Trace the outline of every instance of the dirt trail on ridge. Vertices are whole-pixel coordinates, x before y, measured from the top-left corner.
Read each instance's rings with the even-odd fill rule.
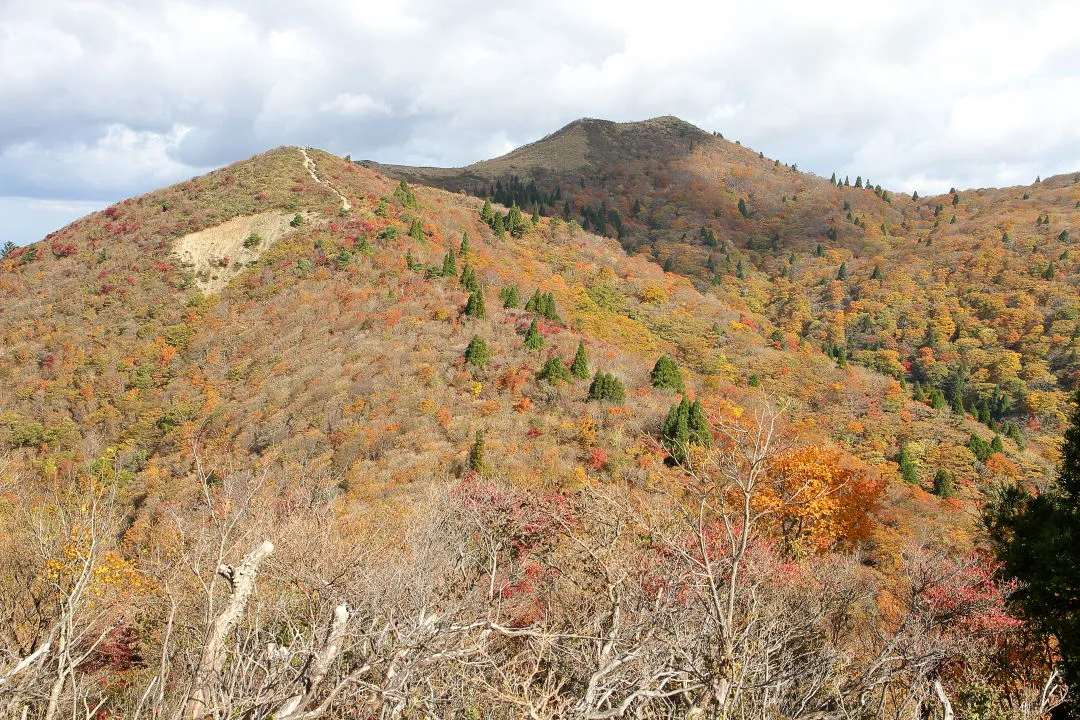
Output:
[[[347,211],[351,209],[351,204],[346,197],[329,182],[321,179],[317,173],[317,168],[315,162],[308,154],[306,148],[299,148],[303,157],[304,165],[310,175],[314,181],[327,187],[339,198],[342,204],[342,209]]]

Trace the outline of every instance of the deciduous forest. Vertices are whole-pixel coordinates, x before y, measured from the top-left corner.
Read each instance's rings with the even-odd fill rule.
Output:
[[[914,197],[848,178],[821,178],[670,117],[635,124],[580,121],[502,158],[455,170],[362,164],[317,150],[284,147],[96,212],[27,247],[5,247],[0,265],[0,713],[19,718],[504,718],[1035,719],[1071,711],[1068,684],[1080,666],[1069,602],[1080,582],[1068,560],[1031,572],[1070,547],[1080,428],[1074,397],[1080,365],[1080,256],[1070,254],[1080,219],[1080,176],[1054,176],[1027,186]]]

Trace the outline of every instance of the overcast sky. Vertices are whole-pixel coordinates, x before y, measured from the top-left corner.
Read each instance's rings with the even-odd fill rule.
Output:
[[[496,156],[584,116],[623,121],[672,114],[808,171],[865,177],[892,190],[932,193],[949,189],[1031,183],[1036,176],[1080,170],[1080,7],[1076,0],[916,0],[681,2],[548,0],[525,3],[464,0],[239,0],[235,2],[131,0],[0,0],[0,241],[30,242],[88,211],[280,145],[310,145],[355,158],[410,164],[461,165]]]

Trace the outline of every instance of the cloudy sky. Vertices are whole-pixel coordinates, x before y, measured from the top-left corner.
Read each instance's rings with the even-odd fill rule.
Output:
[[[868,0],[663,2],[554,0],[527,3],[466,0],[235,0],[0,0],[0,241],[30,242],[93,209],[283,144],[307,145],[385,162],[458,166],[504,153],[583,116],[629,121],[670,113],[808,171],[867,176],[888,189],[926,193],[957,187],[1026,184],[1041,176],[1080,169],[1080,4],[1072,0]]]

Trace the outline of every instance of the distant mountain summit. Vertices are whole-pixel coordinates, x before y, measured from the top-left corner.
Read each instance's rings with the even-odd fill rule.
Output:
[[[712,134],[674,116],[663,116],[642,121],[621,123],[593,118],[578,119],[537,141],[521,147],[499,157],[458,168],[415,167],[364,161],[363,165],[388,175],[454,190],[462,189],[471,184],[511,175],[549,176],[583,171],[587,173],[622,163],[650,160],[668,160],[689,154],[696,145],[716,139]]]

